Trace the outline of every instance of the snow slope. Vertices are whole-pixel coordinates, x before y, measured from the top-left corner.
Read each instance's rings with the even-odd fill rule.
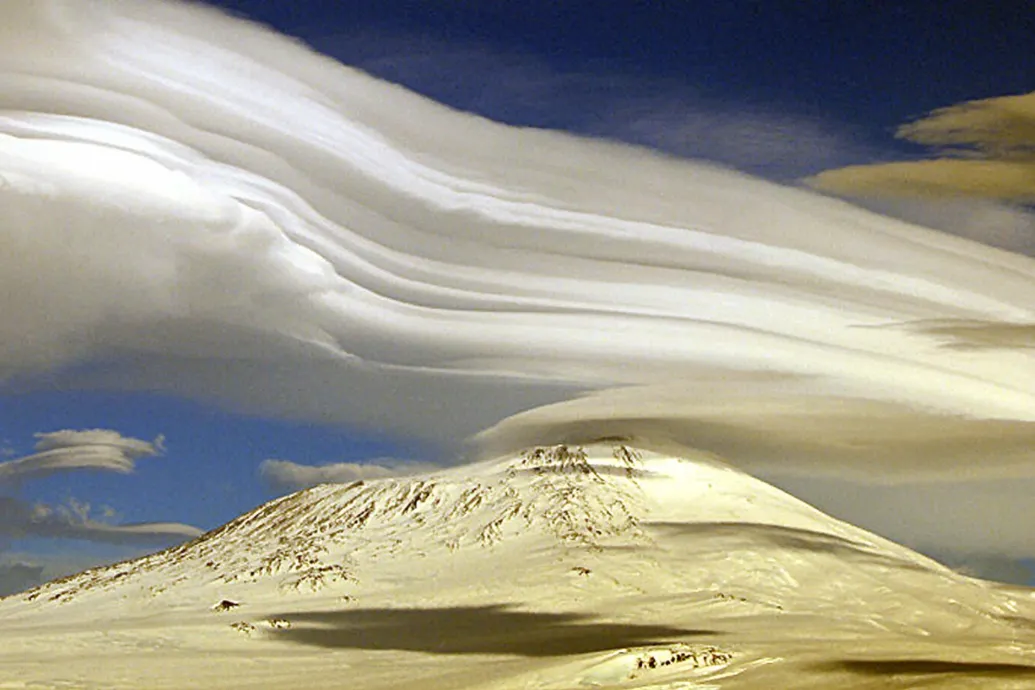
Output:
[[[967,578],[900,546],[827,516],[787,494],[707,457],[678,457],[603,441],[594,445],[542,447],[479,464],[418,477],[320,486],[277,499],[189,543],[137,560],[82,573],[0,601],[0,687],[153,688],[272,688],[290,684],[313,688],[842,687],[1032,687],[1035,682],[1035,600],[1030,592]]]

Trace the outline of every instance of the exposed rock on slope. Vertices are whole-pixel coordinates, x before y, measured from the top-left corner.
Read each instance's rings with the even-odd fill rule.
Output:
[[[98,568],[42,586],[28,593],[25,599],[64,600],[115,587],[131,587],[161,573],[161,583],[148,587],[152,595],[185,582],[260,584],[273,581],[282,588],[317,590],[328,585],[352,580],[357,558],[377,559],[385,554],[422,555],[437,549],[456,550],[490,547],[506,538],[532,533],[552,536],[559,544],[598,548],[603,545],[649,543],[638,523],[644,515],[645,496],[638,482],[651,471],[640,468],[639,454],[625,447],[615,447],[611,463],[591,462],[584,448],[535,448],[510,461],[418,478],[359,481],[344,485],[322,485],[277,499],[194,540],[141,559]]]

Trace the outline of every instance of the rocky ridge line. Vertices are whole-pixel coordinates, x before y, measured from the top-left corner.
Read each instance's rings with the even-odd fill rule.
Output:
[[[21,595],[28,601],[70,601],[88,592],[103,591],[132,582],[144,574],[165,571],[168,577],[147,590],[154,597],[198,576],[225,584],[254,583],[276,577],[282,590],[313,591],[356,580],[357,560],[399,549],[419,531],[421,543],[449,549],[491,548],[505,539],[535,531],[551,535],[567,547],[598,548],[603,542],[642,542],[648,539],[639,527],[641,493],[637,479],[642,457],[633,448],[614,444],[611,465],[592,462],[582,447],[557,446],[532,448],[488,474],[475,470],[468,479],[463,468],[422,477],[360,481],[344,485],[320,485],[276,499],[191,541],[142,558],[93,569],[39,586]]]

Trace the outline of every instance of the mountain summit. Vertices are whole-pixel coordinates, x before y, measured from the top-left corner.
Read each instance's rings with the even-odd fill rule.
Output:
[[[31,678],[42,671],[31,664],[35,641],[66,639],[61,667],[75,669],[75,680],[110,687],[138,687],[142,676],[116,650],[146,648],[145,666],[171,688],[197,681],[203,687],[266,687],[304,672],[309,687],[578,687],[774,687],[914,687],[905,681],[983,681],[981,687],[1028,687],[1035,682],[1035,603],[1030,592],[967,578],[903,547],[830,517],[777,489],[706,457],[677,457],[609,441],[585,446],[551,446],[423,476],[317,486],[270,502],[193,541],[146,557],[80,573],[0,602],[7,656]],[[276,669],[234,662],[250,644],[278,660]],[[114,675],[90,665],[100,653],[122,671]],[[331,669],[348,667],[351,680],[343,685]],[[205,659],[187,670],[182,661]]]

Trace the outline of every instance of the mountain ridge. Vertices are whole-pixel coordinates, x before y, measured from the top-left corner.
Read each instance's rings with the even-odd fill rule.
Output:
[[[924,658],[1009,665],[1027,683],[1035,672],[1035,598],[1030,590],[1003,588],[964,576],[912,551],[838,520],[709,456],[677,456],[615,442],[537,447],[515,454],[418,476],[320,485],[273,500],[190,542],[136,560],[93,569],[0,601],[0,615],[11,632],[80,629],[76,634],[145,643],[176,659],[180,649],[239,655],[247,644],[274,644],[269,650],[328,650],[365,670],[385,653],[404,655],[364,679],[364,687],[391,687],[424,680],[433,658],[458,658],[540,659],[501,684],[470,682],[469,687],[569,688],[575,685],[690,688],[692,678],[738,688],[739,679],[769,678],[742,687],[813,687],[771,681],[791,669],[827,679],[814,687],[847,687],[871,668],[852,666],[859,654],[890,664],[905,649]],[[247,687],[229,680],[214,669],[205,687]],[[451,669],[437,687],[461,687]],[[819,672],[834,653],[838,663]]]
[[[640,524],[678,522],[671,509],[682,501],[707,499],[707,505],[690,519],[716,524],[768,524],[831,534],[863,549],[880,549],[939,570],[940,565],[894,544],[829,517],[779,490],[709,459],[674,459],[676,463],[691,463],[695,473],[674,473],[670,457],[667,470],[657,470],[661,455],[620,443],[605,444],[537,446],[512,456],[414,477],[361,480],[345,484],[321,484],[275,499],[188,542],[141,558],[96,568],[42,585],[23,595],[26,600],[62,601],[81,593],[129,582],[136,576],[182,565],[199,565],[210,579],[226,584],[255,582],[279,576],[281,588],[318,590],[335,579],[347,583],[352,577],[348,556],[337,561],[331,556],[347,546],[358,552],[381,548],[412,532],[420,532],[426,548],[444,547],[452,552],[474,543],[487,548],[514,534],[515,525],[547,531],[563,544],[597,549],[610,539],[648,545],[652,541]],[[648,510],[644,484],[668,480],[668,487],[648,486],[646,494],[664,497]],[[762,497],[768,510],[762,519],[751,506]],[[160,584],[149,591],[154,596],[166,591]],[[376,535],[367,538],[367,527],[373,527]]]

